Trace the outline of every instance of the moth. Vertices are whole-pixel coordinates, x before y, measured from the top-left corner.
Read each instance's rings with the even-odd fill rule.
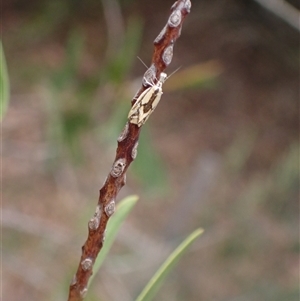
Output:
[[[139,96],[129,112],[128,117],[129,122],[138,125],[138,127],[142,126],[147,120],[158,104],[160,100],[163,93],[162,90],[162,86],[165,81],[167,77],[167,74],[162,72],[159,79],[156,84],[149,82],[150,86]]]

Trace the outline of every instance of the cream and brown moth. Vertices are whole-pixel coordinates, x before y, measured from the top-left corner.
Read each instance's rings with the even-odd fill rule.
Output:
[[[162,85],[165,81],[167,77],[167,74],[162,72],[159,79],[156,84],[147,82],[150,86],[139,96],[129,112],[128,119],[130,123],[138,125],[138,127],[142,126],[147,120],[158,104],[163,93],[162,90]]]

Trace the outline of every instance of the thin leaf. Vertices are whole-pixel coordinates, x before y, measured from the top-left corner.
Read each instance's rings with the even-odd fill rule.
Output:
[[[96,260],[94,267],[94,272],[90,280],[89,285],[92,283],[94,277],[99,270],[112,245],[119,230],[122,224],[135,205],[138,199],[138,196],[129,196],[121,201],[118,205],[116,211],[108,223],[106,233],[106,239],[103,247]]]
[[[151,279],[137,298],[136,301],[149,301],[153,299],[159,288],[163,283],[166,277],[171,271],[179,260],[181,256],[185,253],[190,245],[203,233],[203,229],[199,228],[193,232],[173,251],[167,259],[161,266]]]
[[[2,121],[2,119],[7,109],[9,100],[9,79],[7,69],[2,43],[0,40],[0,117]]]

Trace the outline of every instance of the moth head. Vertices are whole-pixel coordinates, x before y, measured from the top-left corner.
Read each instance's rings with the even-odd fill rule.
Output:
[[[167,74],[163,72],[160,74],[159,82],[164,83],[165,79],[166,81],[167,75]]]

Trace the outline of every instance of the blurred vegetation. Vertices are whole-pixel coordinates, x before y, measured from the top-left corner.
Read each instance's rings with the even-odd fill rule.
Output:
[[[7,70],[6,62],[2,43],[0,40],[0,65],[1,63],[0,70],[0,98],[1,96],[0,103],[0,111],[1,121],[4,116],[6,112],[8,106],[9,100],[9,78]]]
[[[66,58],[60,69],[55,71],[50,75],[49,90],[51,94],[48,101],[49,112],[50,116],[49,131],[51,134],[52,145],[53,149],[59,150],[68,149],[68,156],[78,163],[83,155],[81,140],[82,135],[98,126],[105,130],[108,126],[107,132],[111,133],[110,127],[115,126],[120,126],[120,124],[105,124],[110,121],[105,119],[100,124],[94,120],[95,116],[94,111],[96,107],[98,111],[97,114],[106,115],[103,111],[105,107],[103,102],[103,107],[97,105],[96,93],[101,96],[102,92],[107,85],[114,86],[114,92],[109,101],[116,101],[116,97],[119,96],[122,89],[122,82],[125,78],[130,68],[139,43],[141,31],[141,26],[138,22],[133,20],[129,25],[120,49],[114,55],[110,57],[108,62],[94,74],[90,74],[85,78],[80,77],[80,67],[82,55],[84,52],[84,39],[83,34],[77,31],[70,34],[66,48]],[[126,99],[117,99],[117,103],[121,103]],[[115,120],[114,115],[110,118]],[[56,158],[62,155],[57,154]],[[113,110],[112,114],[116,114]]]

